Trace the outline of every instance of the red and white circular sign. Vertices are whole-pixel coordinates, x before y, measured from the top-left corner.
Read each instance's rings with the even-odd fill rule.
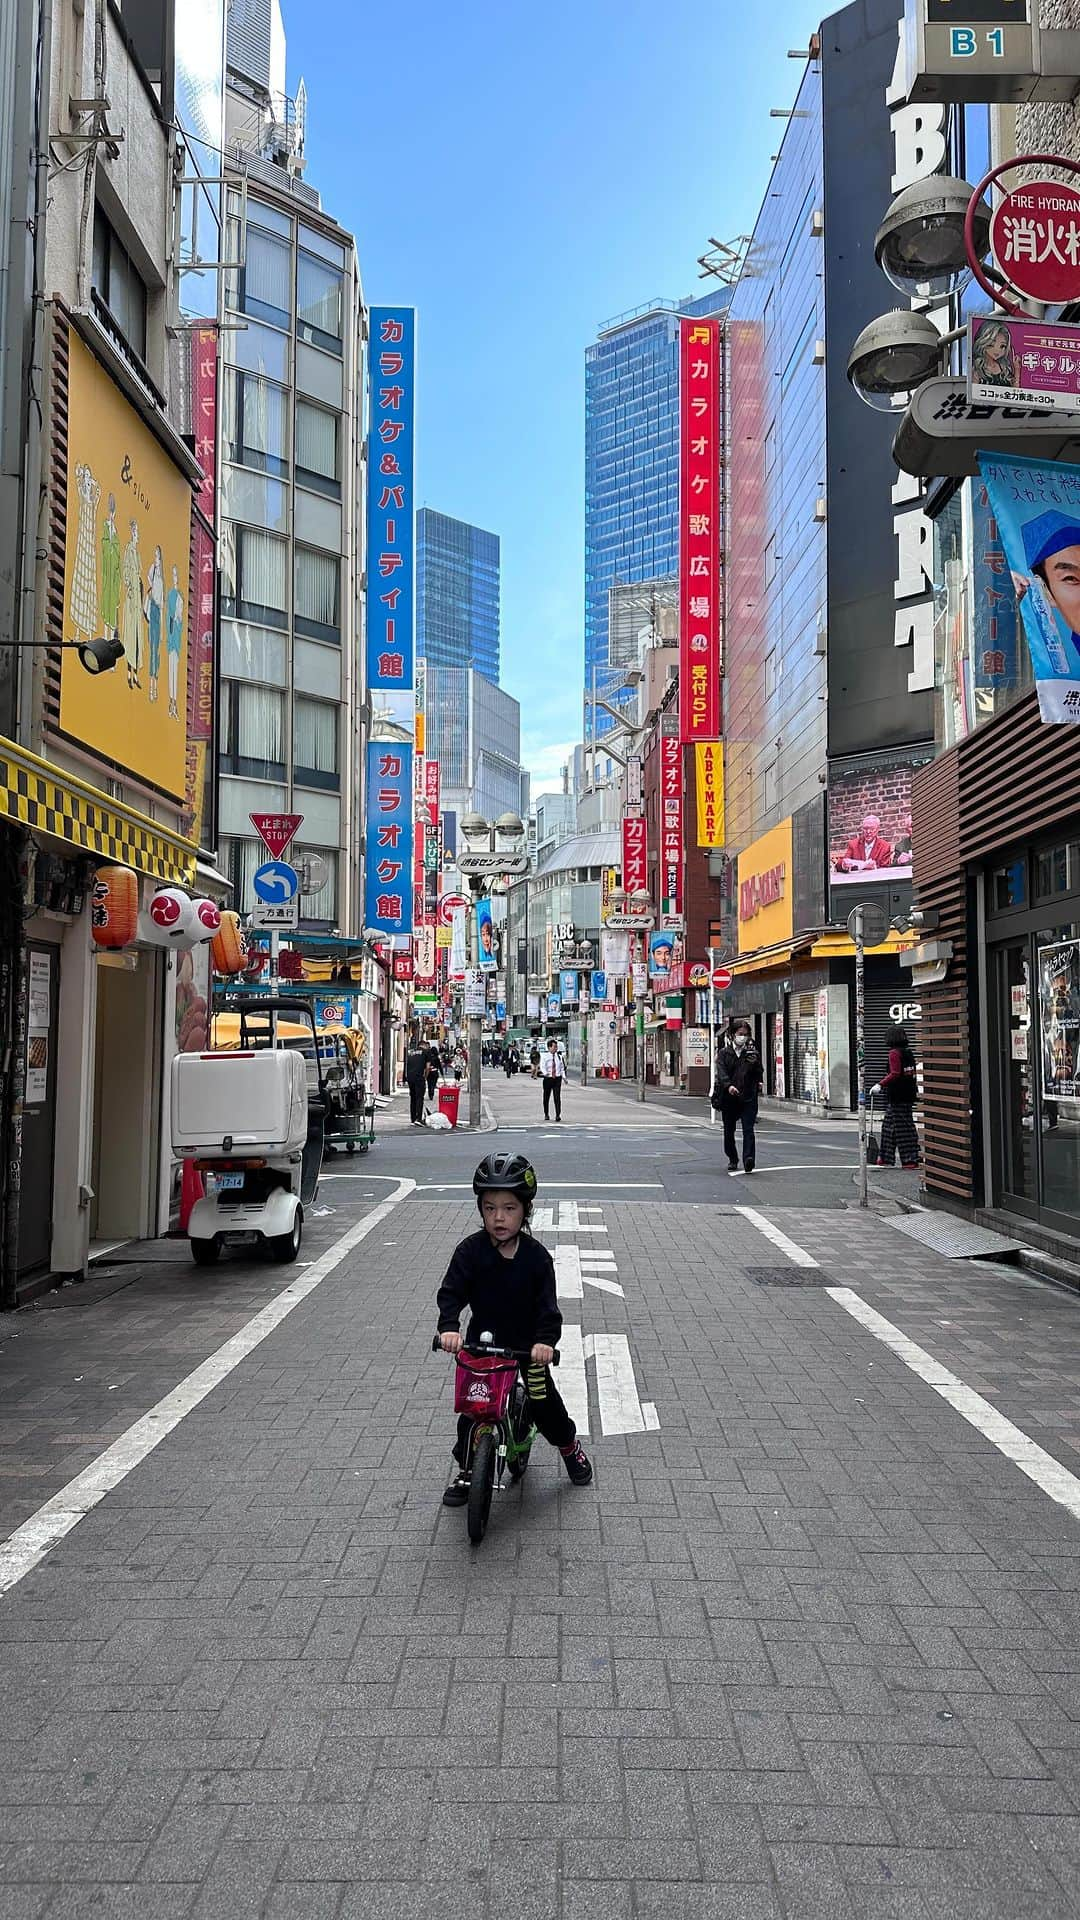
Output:
[[[990,225],[990,247],[996,265],[1012,287],[1025,296],[1050,304],[1080,299],[1080,189],[1048,180],[1030,181],[1003,196],[993,212]]]
[[[441,896],[438,902],[437,913],[437,919],[439,924],[444,927],[451,927],[454,910],[468,909],[469,902],[465,895],[457,893],[449,893]]]
[[[713,970],[711,978],[712,987],[715,991],[722,992],[730,988],[734,977],[731,968],[720,966]]]
[[[704,963],[699,962],[690,964],[687,975],[689,986],[696,988],[706,987],[709,983],[710,976],[708,966]]]

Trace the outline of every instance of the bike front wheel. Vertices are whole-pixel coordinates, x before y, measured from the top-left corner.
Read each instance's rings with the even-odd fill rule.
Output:
[[[496,1465],[496,1436],[490,1428],[478,1436],[473,1448],[467,1512],[467,1527],[470,1540],[478,1545],[484,1537],[490,1512]]]

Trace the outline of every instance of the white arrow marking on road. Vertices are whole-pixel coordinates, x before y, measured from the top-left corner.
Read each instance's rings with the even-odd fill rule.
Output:
[[[624,1299],[624,1289],[617,1281],[604,1277],[599,1271],[584,1271],[581,1249],[573,1246],[556,1248],[553,1255],[556,1275],[557,1296],[561,1299],[583,1299],[583,1285],[589,1285]],[[614,1266],[613,1260],[607,1270],[611,1271]]]

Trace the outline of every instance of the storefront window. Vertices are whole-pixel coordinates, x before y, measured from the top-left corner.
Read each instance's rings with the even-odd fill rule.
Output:
[[[1039,1049],[1038,1065],[1041,1123],[1043,1205],[1048,1211],[1075,1216],[1080,1209],[1080,922],[1074,921],[1037,931],[1035,935]]]
[[[996,912],[1002,912],[1021,907],[1027,904],[1027,874],[1025,857],[1021,856],[998,870],[992,875],[992,909]]]
[[[1034,883],[1034,895],[1036,902],[1051,899],[1080,890],[1080,842],[1074,841],[1037,852],[1035,856]]]

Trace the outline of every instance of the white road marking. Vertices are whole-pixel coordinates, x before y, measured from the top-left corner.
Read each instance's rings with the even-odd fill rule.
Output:
[[[659,1418],[655,1404],[651,1402],[642,1402],[641,1404],[646,1430],[658,1431],[660,1426]]]
[[[897,1357],[1058,1504],[1080,1520],[1080,1479],[1057,1461],[988,1402],[870,1306],[852,1289],[832,1286],[824,1290],[867,1331],[885,1344]]]
[[[583,1286],[588,1285],[624,1298],[624,1288],[612,1279],[604,1277],[599,1270],[586,1271],[581,1251],[577,1246],[556,1247],[553,1256],[555,1266],[557,1297],[564,1300],[583,1299]],[[614,1271],[614,1261],[605,1264],[605,1272]]]
[[[576,1201],[559,1199],[549,1205],[537,1207],[531,1217],[534,1231],[606,1233],[607,1229],[601,1222],[586,1222],[580,1217],[584,1213],[600,1213],[599,1203],[580,1203]]]
[[[577,1191],[582,1188],[599,1189],[607,1191],[634,1191],[660,1189],[664,1183],[657,1181],[623,1182],[602,1180],[592,1181],[553,1181],[545,1179],[543,1183],[545,1189],[572,1188]],[[471,1180],[462,1182],[416,1183],[416,1192],[449,1192],[453,1191],[472,1192]],[[337,1178],[360,1177],[347,1175],[334,1175],[323,1177]]]
[[[763,1215],[751,1207],[739,1205],[734,1209],[739,1216],[745,1218],[779,1249],[786,1253],[795,1265],[805,1268],[817,1268],[820,1263],[804,1249],[800,1247]]]
[[[416,1187],[412,1179],[402,1178],[396,1181],[397,1190],[345,1233],[298,1278],[290,1284],[151,1409],[137,1420],[88,1466],[0,1544],[0,1595],[12,1588],[112,1490],[132,1472],[249,1354],[255,1350]]]
[[[559,1341],[560,1363],[555,1375],[558,1389],[579,1434],[587,1436],[589,1431],[588,1391],[581,1326],[564,1323]]]
[[[645,1431],[645,1421],[637,1390],[634,1368],[627,1337],[622,1334],[599,1333],[590,1337],[596,1373],[601,1429],[605,1436]]]

